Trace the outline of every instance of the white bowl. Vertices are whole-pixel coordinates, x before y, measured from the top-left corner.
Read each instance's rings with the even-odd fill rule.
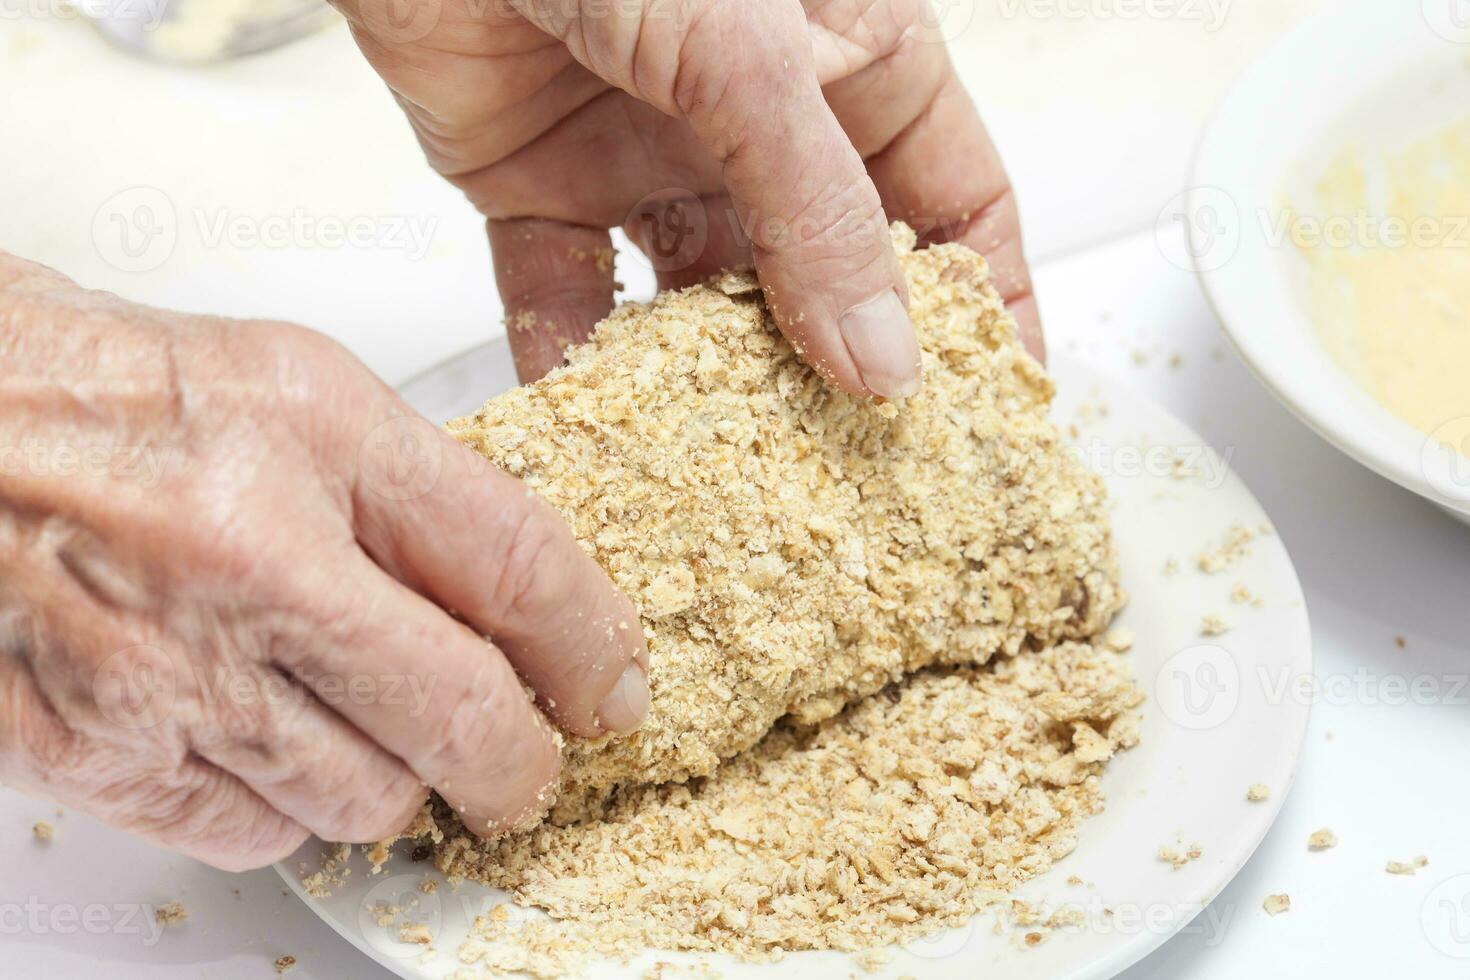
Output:
[[[1190,189],[1181,203],[1160,217],[1160,228],[1181,220],[1189,230],[1190,252],[1209,299],[1241,356],[1273,394],[1331,443],[1375,471],[1470,522],[1470,446],[1458,452],[1397,418],[1375,401],[1327,354],[1312,320],[1304,287],[1308,262],[1273,226],[1286,200],[1303,201],[1304,179],[1320,173],[1346,147],[1357,146],[1368,158],[1433,133],[1470,115],[1470,6],[1463,0],[1403,0],[1345,5],[1289,34],[1239,80],[1208,128],[1197,153]]]

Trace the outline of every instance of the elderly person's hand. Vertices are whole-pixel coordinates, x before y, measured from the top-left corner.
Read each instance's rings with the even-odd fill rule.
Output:
[[[554,735],[521,681],[532,685],[544,710],[569,731],[589,735],[635,728],[647,706],[646,653],[635,612],[582,550],[550,506],[418,416],[342,348],[302,328],[163,313],[79,288],[50,270],[0,254],[0,700],[0,783],[72,806],[223,868],[260,867],[292,852],[310,831],[336,841],[370,841],[401,831],[432,786],[484,834],[542,811],[559,762]]]
[[[614,290],[607,229],[620,226],[653,258],[662,286],[687,285],[722,267],[753,262],[777,321],[794,346],[839,386],[856,393],[900,397],[918,389],[919,352],[906,311],[906,290],[888,238],[887,218],[907,220],[928,240],[961,240],[990,259],[995,283],[1016,315],[1028,346],[1039,358],[1042,345],[1013,195],[997,155],[942,46],[916,29],[924,0],[782,0],[337,0],[360,45],[406,112],[433,166],[460,187],[486,217],[513,350],[524,381],[543,374],[611,308]]]

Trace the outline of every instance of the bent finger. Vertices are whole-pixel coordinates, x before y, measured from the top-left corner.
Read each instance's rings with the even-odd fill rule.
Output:
[[[533,382],[563,363],[567,346],[585,341],[594,326],[612,310],[614,294],[613,252],[608,231],[554,220],[526,218],[486,222],[497,284],[505,311],[507,336],[521,382]]]

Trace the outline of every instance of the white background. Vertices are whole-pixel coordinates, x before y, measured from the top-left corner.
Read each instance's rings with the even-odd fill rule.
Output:
[[[1152,228],[1161,208],[1185,185],[1189,154],[1211,107],[1238,71],[1276,36],[1325,4],[1316,0],[1238,0],[1221,8],[1196,0],[1115,6],[1093,0],[980,0],[953,50],[1017,182],[1050,343],[1073,350],[1169,407],[1228,456],[1272,516],[1306,586],[1323,698],[1317,703],[1296,786],[1274,831],[1213,909],[1224,930],[1179,936],[1125,975],[1131,979],[1252,975],[1453,976],[1470,969],[1430,941],[1446,899],[1470,895],[1470,802],[1463,748],[1470,740],[1470,691],[1456,689],[1470,669],[1470,530],[1338,455],[1278,407],[1232,355],[1189,274],[1172,264]],[[302,321],[339,337],[392,382],[502,331],[479,219],[426,169],[398,113],[339,27],[283,51],[219,69],[189,72],[152,66],[111,51],[84,25],[55,16],[14,15],[35,5],[0,5],[0,247],[55,266],[84,283],[164,306]],[[0,791],[0,975],[265,978],[281,953],[298,957],[297,977],[375,979],[388,976],[329,931],[267,871],[230,877],[158,851],[71,813]],[[420,258],[389,247],[211,247],[195,217],[291,215],[432,221],[429,251]],[[177,216],[175,248],[155,270],[128,274],[109,264],[109,242],[93,238],[94,218],[115,194],[140,186],[162,195]],[[189,923],[152,943],[121,921],[99,935],[15,926],[8,907],[119,906],[176,900],[189,906]],[[1426,677],[1443,694],[1424,703],[1394,703],[1391,684]],[[1383,863],[1425,854],[1431,863],[1414,878],[1385,875]],[[1330,825],[1342,843],[1327,853],[1307,853],[1307,834]],[[1260,909],[1264,894],[1290,892],[1292,911],[1270,919]],[[41,817],[59,827],[49,847],[31,841],[29,825]],[[634,293],[648,285],[640,269],[625,262]]]

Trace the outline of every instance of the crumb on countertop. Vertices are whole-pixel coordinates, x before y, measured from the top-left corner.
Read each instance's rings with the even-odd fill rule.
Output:
[[[182,903],[178,901],[172,901],[159,906],[154,909],[154,919],[161,926],[168,927],[183,923],[188,917],[188,912]]]
[[[1310,850],[1325,850],[1337,846],[1338,838],[1330,828],[1323,827],[1313,832],[1308,839],[1308,846]]]
[[[1414,858],[1412,862],[1402,862],[1393,860],[1387,861],[1385,869],[1387,873],[1396,875],[1411,876],[1428,865],[1428,858],[1422,855]]]

